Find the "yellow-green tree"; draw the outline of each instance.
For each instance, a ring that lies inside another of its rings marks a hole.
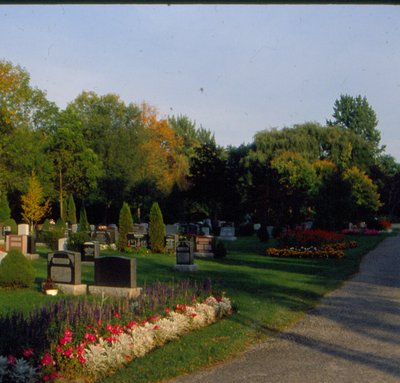
[[[50,202],[44,198],[42,187],[34,171],[29,179],[28,192],[21,197],[22,207],[22,216],[24,221],[29,224],[31,230],[41,219],[45,217],[46,214],[50,212]]]

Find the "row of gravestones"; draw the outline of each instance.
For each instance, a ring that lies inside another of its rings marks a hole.
[[[87,290],[92,294],[123,295],[133,298],[139,296],[141,288],[137,288],[136,267],[136,259],[118,256],[106,256],[94,258],[94,285],[87,286],[81,282],[81,253],[69,251],[55,251],[48,254],[47,275],[63,292],[75,295],[86,294]]]
[[[94,285],[90,286],[81,283],[81,270],[82,260],[81,253],[70,251],[56,251],[48,253],[47,276],[60,288],[65,292],[77,295],[86,293],[97,294],[104,293],[112,295],[126,295],[130,297],[137,297],[140,293],[141,289],[137,288],[136,259],[119,256],[94,256]],[[198,266],[194,264],[193,242],[189,241],[179,241],[176,248],[176,264],[174,269],[178,271],[196,271]],[[204,249],[209,250],[208,244]],[[96,249],[91,246],[90,250]]]

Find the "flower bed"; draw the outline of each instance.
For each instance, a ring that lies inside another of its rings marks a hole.
[[[207,278],[201,286],[189,281],[181,281],[174,284],[156,283],[150,286],[144,286],[142,298],[137,301],[121,300],[110,300],[98,302],[90,300],[61,300],[51,306],[39,309],[26,318],[17,313],[0,318],[0,333],[9,335],[0,338],[0,357],[0,382],[7,383],[30,382],[50,382],[60,377],[67,379],[85,376],[84,382],[91,382],[98,378],[112,373],[126,363],[169,341],[178,337],[184,333],[207,325],[230,313],[232,309],[230,300],[222,295],[216,299],[211,295],[211,281]]]
[[[269,248],[265,251],[267,256],[279,257],[302,258],[322,258],[327,259],[331,258],[335,259],[339,259],[344,257],[344,251],[345,249],[357,247],[357,242],[353,241],[348,242],[340,242],[329,244],[324,245],[320,247],[301,247],[297,248],[293,247],[289,248]]]
[[[349,235],[360,235],[373,236],[381,234],[379,233],[381,232],[375,229],[345,229],[341,231],[342,234]]]
[[[279,239],[279,247],[286,248],[294,247],[298,248],[303,247],[313,247],[311,246],[319,247],[325,245],[334,243],[339,242],[343,239],[344,235],[335,232],[322,230],[289,230],[286,234],[281,236]]]

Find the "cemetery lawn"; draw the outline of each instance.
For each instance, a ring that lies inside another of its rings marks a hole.
[[[376,246],[386,235],[375,236],[353,236],[349,238],[358,242],[358,248],[346,250],[346,258],[339,260],[284,259],[264,256],[266,247],[274,245],[273,240],[264,245],[255,237],[239,237],[236,242],[225,242],[228,252],[227,258],[207,260],[195,259],[200,269],[195,273],[180,273],[171,271],[175,261],[175,255],[152,255],[137,256],[137,265],[138,285],[150,284],[156,281],[167,281],[191,278],[201,283],[206,278],[211,278],[214,288],[224,291],[233,301],[237,311],[231,316],[211,326],[190,333],[132,362],[115,374],[100,381],[104,383],[140,383],[161,381],[179,375],[192,372],[202,367],[211,366],[235,356],[252,344],[259,342],[299,320],[307,311],[316,305],[322,296],[338,286],[358,269],[362,255]],[[41,259],[34,261],[37,276],[34,289],[15,291],[0,289],[0,314],[15,309],[27,312],[34,307],[59,298],[46,296],[40,292],[40,283],[46,276],[46,261],[47,249],[39,248]],[[93,266],[83,265],[82,278],[83,283],[93,283]]]

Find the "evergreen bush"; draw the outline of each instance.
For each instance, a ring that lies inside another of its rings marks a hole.
[[[4,287],[18,288],[23,287],[31,287],[33,284],[35,276],[35,272],[30,260],[25,257],[20,250],[14,249],[10,249],[8,253],[4,258],[0,264],[0,285]]]
[[[67,215],[66,219],[68,223],[72,224],[76,224],[77,223],[76,212],[76,208],[73,196],[71,193],[68,199],[67,210]]]
[[[79,225],[78,232],[82,232],[89,233],[90,231],[90,225],[87,218],[86,210],[84,206],[82,206],[80,212]]]
[[[130,208],[128,204],[125,201],[120,211],[119,220],[119,236],[117,244],[117,248],[118,250],[123,252],[127,246],[128,244],[127,234],[133,231],[133,221]]]
[[[85,232],[77,232],[75,233],[71,233],[71,234],[68,239],[68,245],[67,243],[68,250],[79,252],[81,251],[81,248],[84,243],[90,240],[90,236],[89,233]]]
[[[7,220],[11,218],[11,209],[10,209],[6,193],[5,194],[4,192],[0,194],[0,223],[4,223]]]
[[[152,252],[159,253],[164,252],[165,248],[165,241],[166,231],[161,210],[157,202],[154,202],[151,207],[150,211],[149,226],[149,233],[150,247]]]

